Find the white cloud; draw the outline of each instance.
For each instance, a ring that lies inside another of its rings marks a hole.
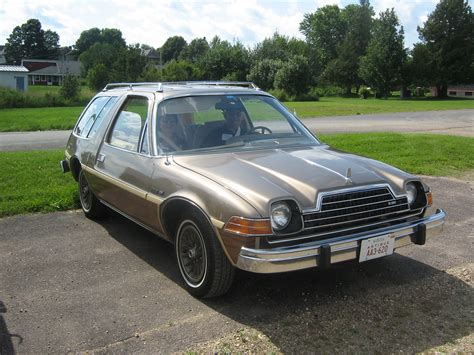
[[[295,0],[291,1],[251,0],[244,1],[230,0],[219,1],[213,0],[164,1],[148,0],[131,1],[125,0],[98,0],[94,1],[64,0],[1,0],[0,5],[0,44],[5,42],[15,26],[25,23],[29,18],[38,18],[45,29],[51,29],[59,33],[61,45],[73,45],[82,31],[95,27],[102,28],[119,28],[128,43],[144,43],[156,47],[160,47],[169,36],[180,35],[189,41],[197,37],[205,37],[209,40],[216,35],[229,41],[239,40],[249,47],[278,31],[282,34],[304,38],[299,31],[299,25],[305,13],[316,11],[318,7],[335,4],[341,7],[358,1],[336,0]],[[416,25],[421,25],[420,17],[433,10],[436,0],[373,0],[372,4],[377,13],[388,8],[394,7],[407,33],[416,33]],[[416,9],[422,8],[423,12]]]

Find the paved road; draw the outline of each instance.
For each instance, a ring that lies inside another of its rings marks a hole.
[[[385,131],[400,132],[425,132],[466,136],[474,137],[474,110],[452,110],[450,111],[435,111],[404,113],[397,113],[370,115],[325,117],[304,119],[304,123],[312,130],[317,133],[371,132]],[[44,132],[0,133],[0,151],[48,149],[64,148],[71,131],[46,131]]]
[[[329,271],[307,271],[277,275],[255,275],[242,272],[227,296],[220,299],[201,301],[189,296],[181,285],[171,246],[119,216],[114,216],[99,223],[88,220],[78,211],[20,216],[0,219],[0,353],[13,349],[19,353],[60,353],[84,351],[115,352],[167,353],[186,349],[196,343],[210,340],[245,326],[250,326],[264,333],[284,352],[303,350],[310,339],[327,345],[343,333],[361,343],[370,344],[372,352],[417,352],[458,339],[473,332],[472,315],[468,309],[474,300],[472,288],[443,270],[472,263],[474,252],[472,183],[457,180],[426,178],[435,193],[435,204],[446,209],[449,217],[444,233],[424,246],[413,246],[402,249],[396,255],[358,265],[348,264]],[[311,330],[310,334],[294,334],[292,323],[297,319],[305,319],[304,329]],[[377,344],[378,334],[365,331],[369,323],[383,331],[384,344]],[[380,310],[365,309],[367,302],[371,303]],[[419,320],[425,312],[428,316],[427,324]],[[357,308],[363,323],[357,323],[358,318]],[[346,338],[339,344],[345,347]],[[426,283],[431,278],[437,282]]]

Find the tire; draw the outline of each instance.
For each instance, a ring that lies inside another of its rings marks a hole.
[[[194,296],[204,298],[208,298],[220,296],[226,293],[231,286],[235,275],[235,269],[229,261],[224,253],[220,244],[212,228],[206,218],[199,211],[193,211],[183,216],[177,230],[175,241],[175,253],[180,272],[185,284],[187,291]]]
[[[99,201],[90,188],[89,183],[82,169],[79,173],[78,181],[79,197],[80,203],[85,216],[91,219],[98,219],[104,217],[106,214],[106,207]]]

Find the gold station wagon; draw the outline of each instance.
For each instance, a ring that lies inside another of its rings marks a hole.
[[[258,273],[278,273],[316,267],[326,268],[336,263],[354,259],[360,262],[392,254],[394,249],[411,244],[423,245],[427,237],[441,232],[446,214],[441,210],[428,217],[424,213],[432,203],[431,190],[419,178],[377,161],[333,150],[319,140],[292,114],[278,100],[249,83],[233,82],[185,82],[179,83],[132,83],[110,84],[92,99],[79,118],[70,136],[61,166],[64,172],[70,171],[78,183],[80,200],[85,215],[90,218],[101,217],[109,207],[175,245],[177,263],[186,288],[191,294],[201,297],[211,297],[224,294],[231,286],[236,268]]]

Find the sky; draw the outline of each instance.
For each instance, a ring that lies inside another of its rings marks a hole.
[[[188,0],[184,1],[158,0],[0,0],[0,45],[4,44],[15,27],[24,23],[31,18],[39,19],[44,30],[49,29],[59,33],[61,46],[73,45],[83,31],[94,27],[101,28],[115,28],[120,29],[127,44],[146,44],[156,48],[161,47],[168,37],[179,35],[189,42],[196,37],[206,37],[209,41],[216,35],[231,42],[238,41],[251,48],[257,43],[272,36],[276,32],[283,35],[304,39],[299,30],[299,25],[306,13],[312,13],[320,7],[330,4],[335,4],[342,8],[347,5],[359,1],[339,0],[298,0],[288,1],[248,0],[232,1]],[[394,8],[405,31],[405,46],[409,48],[419,40],[416,28],[423,23],[435,8],[437,0],[370,0],[376,14],[388,8]]]

